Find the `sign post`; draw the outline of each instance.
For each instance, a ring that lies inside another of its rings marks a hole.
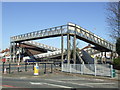
[[[3,65],[2,73],[3,72],[4,74],[4,66],[6,59],[4,58],[2,59]]]

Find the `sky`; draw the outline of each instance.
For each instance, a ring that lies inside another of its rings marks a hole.
[[[86,29],[107,40],[110,40],[109,35],[109,30],[107,29],[106,16],[106,9],[105,11],[106,2],[3,2],[2,5],[2,49],[8,48],[10,44],[10,37],[14,36],[31,32],[48,28],[58,26],[68,24],[66,23],[71,22],[77,24]],[[43,39],[38,41],[41,43],[56,47],[60,48],[60,39],[58,36],[57,38]],[[87,44],[81,41],[77,41],[79,42],[79,46],[82,47],[86,45]],[[64,41],[66,44],[65,40]]]

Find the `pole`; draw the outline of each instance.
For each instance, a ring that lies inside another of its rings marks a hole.
[[[44,74],[46,74],[46,64],[45,62]]]
[[[64,53],[63,55],[64,51],[63,53],[64,45],[64,40],[62,32],[62,25],[61,28],[61,50],[62,48],[61,53],[61,57],[62,61],[61,64],[63,64],[63,63]]]
[[[13,44],[13,62],[15,62],[15,41]]]
[[[51,65],[51,74],[52,72],[52,63]]]
[[[76,24],[75,26],[75,32],[73,42],[73,47],[74,45],[73,50],[73,56],[74,64],[76,64]]]
[[[25,71],[27,71],[27,63],[25,61]]]
[[[9,75],[11,71],[11,66],[10,68],[11,64],[10,66],[11,63],[10,63],[12,59],[12,49],[11,51],[12,47],[12,43],[10,41],[10,55],[9,66]]]
[[[34,61],[33,63],[33,71],[34,69]]]
[[[3,67],[2,71],[4,74],[4,66],[5,62],[3,62]]]
[[[11,63],[9,63],[9,75],[11,71]]]
[[[20,42],[19,44],[19,55],[18,66],[18,71],[19,73],[19,69],[20,57]]]
[[[71,35],[67,34],[67,63],[70,64],[70,36]]]
[[[17,43],[15,43],[15,62],[16,64],[17,56],[17,52],[16,54],[17,50]]]

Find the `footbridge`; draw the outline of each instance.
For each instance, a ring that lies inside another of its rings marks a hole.
[[[63,40],[63,36],[65,36],[66,34],[67,38],[67,55],[68,65],[70,62],[70,36],[74,37],[73,43],[74,47],[73,53],[74,51],[73,60],[74,58],[74,63],[76,63],[76,53],[75,55],[76,49],[76,39],[79,39],[91,44],[95,46],[95,49],[104,52],[102,51],[107,52],[115,52],[116,50],[115,45],[104,39],[87,30],[76,24],[70,23],[68,23],[68,24],[56,27],[54,27],[46,29],[36,31],[28,33],[15,36],[14,36],[10,38],[11,40],[11,46],[16,45],[14,44],[19,44],[25,41],[35,40],[37,39],[41,39],[55,37],[61,36],[61,59],[63,63],[64,49]],[[56,49],[54,50],[52,51],[54,51],[58,50]],[[40,45],[35,44],[38,46]],[[12,54],[12,51],[11,52]]]

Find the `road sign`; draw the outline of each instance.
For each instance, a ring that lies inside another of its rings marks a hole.
[[[3,57],[2,62],[6,62],[6,59],[4,58]]]

